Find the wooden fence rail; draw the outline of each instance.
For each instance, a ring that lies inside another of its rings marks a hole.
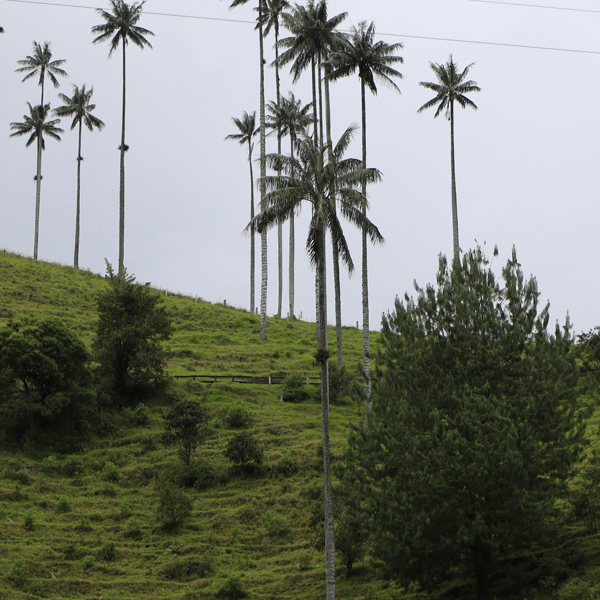
[[[189,375],[171,375],[172,379],[188,379],[197,380],[204,383],[214,383],[226,381],[237,383],[250,384],[275,385],[282,384],[286,375],[267,375],[263,376],[251,375],[216,375],[194,374]],[[316,385],[320,385],[320,376],[306,376],[306,384]]]

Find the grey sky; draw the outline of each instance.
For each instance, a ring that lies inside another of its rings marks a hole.
[[[384,247],[370,249],[371,324],[377,329],[382,313],[393,308],[394,296],[413,292],[413,279],[422,285],[434,281],[439,253],[452,254],[448,122],[415,112],[432,94],[417,83],[434,77],[428,61],[445,62],[451,52],[460,68],[475,61],[470,75],[484,90],[472,96],[480,111],[459,110],[456,120],[456,154],[460,239],[463,250],[485,241],[489,257],[496,243],[501,251],[494,264],[501,267],[515,245],[525,273],[537,276],[542,303],[550,299],[552,321],[569,314],[577,332],[599,325],[600,284],[597,277],[599,208],[598,181],[600,115],[596,108],[600,54],[600,13],[550,10],[459,0],[329,0],[329,14],[350,13],[342,29],[363,20],[374,21],[382,40],[404,42],[401,95],[380,85],[378,97],[368,96],[368,163],[383,172],[383,182],[370,188],[371,218],[388,241]],[[249,218],[249,187],[245,149],[223,138],[235,130],[230,117],[258,109],[258,39],[251,24],[145,14],[139,24],[155,33],[152,50],[128,46],[128,82],[125,264],[138,280],[160,287],[246,308],[249,304],[249,239],[241,234]],[[104,258],[117,263],[121,70],[120,53],[108,59],[108,44],[92,45],[91,27],[102,22],[93,9],[98,0],[66,0],[62,3],[90,7],[82,9],[0,0],[0,66],[3,77],[0,111],[6,134],[0,140],[1,197],[0,246],[29,256],[33,251],[35,148],[25,149],[25,138],[9,139],[9,122],[21,121],[28,102],[39,102],[39,89],[33,80],[22,84],[15,62],[31,53],[32,41],[51,41],[54,58],[64,58],[69,76],[57,91],[47,86],[46,97],[56,108],[59,92],[71,95],[71,84],[95,86],[96,113],[107,125],[103,132],[83,133],[81,267],[104,273]],[[75,214],[76,134],[69,132],[70,121],[62,120],[65,133],[60,143],[48,139],[44,155],[39,250],[41,259],[72,264]],[[145,11],[253,21],[252,3],[229,12],[229,2],[214,0],[148,0]],[[349,124],[360,122],[360,91],[357,77],[332,86],[333,134],[336,139]],[[296,312],[314,320],[314,277],[304,254],[307,210],[297,225]],[[350,326],[361,320],[360,272],[343,277],[343,321]],[[407,35],[586,50],[593,53],[558,52],[402,37]],[[269,316],[277,311],[276,234],[269,233]],[[311,96],[307,78],[293,86],[286,68],[282,74],[282,93],[292,90],[307,103]],[[346,227],[357,270],[360,266],[359,235]],[[274,69],[267,69],[267,99],[275,99]],[[578,0],[571,8],[597,10],[594,0]],[[348,156],[360,157],[359,130]],[[329,286],[329,320],[333,321],[333,286]],[[271,37],[267,42],[267,63],[273,58]],[[287,309],[287,276],[284,282],[284,313]],[[568,3],[548,0],[543,4],[558,7]],[[276,140],[268,138],[269,151],[276,151]]]

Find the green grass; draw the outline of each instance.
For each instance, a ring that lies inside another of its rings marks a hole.
[[[324,556],[312,548],[308,526],[309,509],[305,491],[321,479],[320,442],[320,405],[312,402],[293,404],[279,402],[281,386],[252,385],[224,382],[208,384],[189,379],[174,381],[173,388],[183,397],[200,401],[210,414],[211,434],[195,454],[211,463],[217,478],[206,491],[186,490],[193,502],[193,513],[176,532],[164,533],[156,519],[157,479],[179,465],[176,449],[162,446],[161,400],[148,399],[151,415],[149,425],[135,428],[118,415],[109,416],[109,433],[92,437],[81,452],[70,457],[32,449],[0,451],[0,599],[15,600],[29,598],[126,600],[131,598],[164,600],[212,598],[230,576],[238,576],[251,599],[310,600],[324,597]],[[240,310],[162,293],[174,326],[168,370],[171,375],[200,374],[268,374],[297,372],[307,376],[319,375],[312,356],[316,348],[315,324],[293,320],[268,319],[268,341],[259,339],[259,317]],[[105,284],[101,276],[63,266],[37,263],[9,253],[0,255],[0,325],[25,316],[59,318],[90,347],[93,338],[95,298]],[[235,430],[225,427],[223,417],[228,407],[241,400],[253,416],[250,429],[262,442],[266,462],[259,474],[241,475],[232,471],[222,452]],[[426,598],[383,581],[368,560],[355,566],[356,574],[348,579],[342,567],[337,567],[337,598],[383,600]],[[362,419],[362,407],[350,400],[331,406],[331,442],[333,454],[338,461],[344,451],[349,427]],[[358,329],[344,328],[344,355],[347,366],[354,372],[362,353],[362,335]],[[591,559],[590,574],[600,576],[599,538],[578,533],[578,544]],[[276,476],[273,468],[285,453],[292,453],[300,469],[291,477]],[[118,468],[118,478],[103,468],[108,461]],[[539,591],[538,598],[551,598]],[[333,329],[328,337],[334,343]]]

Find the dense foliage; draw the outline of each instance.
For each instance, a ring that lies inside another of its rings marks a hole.
[[[170,320],[165,308],[161,303],[160,296],[149,288],[149,284],[143,285],[137,284],[134,277],[128,274],[124,268],[116,274],[107,262],[107,279],[109,287],[98,296],[98,321],[96,327],[96,337],[93,344],[94,357],[99,364],[97,371],[102,404],[122,404],[156,388],[163,380],[167,354],[161,343],[170,338],[172,331]]]
[[[84,432],[91,417],[95,400],[91,384],[91,375],[87,364],[88,356],[84,345],[59,322],[54,320],[24,321],[14,322],[0,330],[0,421],[2,429],[10,438],[20,441],[57,440]]]
[[[163,439],[166,443],[177,445],[180,456],[185,466],[189,466],[192,454],[197,447],[202,443],[206,434],[206,430],[207,414],[198,402],[191,400],[178,400],[171,407],[163,417],[165,430]]]
[[[406,582],[417,581],[425,588],[433,588],[456,573],[458,567],[475,578],[478,600],[491,599],[490,580],[502,557],[515,550],[529,547],[549,530],[558,500],[566,491],[566,481],[584,443],[584,418],[587,414],[568,323],[551,334],[547,333],[548,305],[538,312],[537,281],[524,279],[515,252],[502,271],[501,281],[497,280],[480,248],[449,264],[441,257],[436,287],[417,288],[417,299],[396,300],[395,310],[384,319],[374,406],[368,432],[356,431],[351,435],[345,479],[364,493],[363,515],[369,515],[376,556],[383,560],[391,573]]]

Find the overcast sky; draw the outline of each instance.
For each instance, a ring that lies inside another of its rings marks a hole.
[[[445,62],[451,53],[460,68],[475,62],[470,75],[483,90],[472,96],[480,110],[459,110],[456,115],[456,157],[460,242],[463,250],[485,243],[489,257],[497,244],[501,255],[493,263],[500,268],[515,245],[525,274],[537,276],[542,304],[550,299],[552,320],[563,322],[568,310],[577,333],[600,324],[598,263],[600,207],[597,177],[600,160],[598,95],[600,60],[600,15],[597,0],[544,0],[543,5],[581,9],[566,11],[465,0],[329,0],[329,16],[348,11],[343,30],[362,20],[375,21],[379,40],[404,43],[401,94],[383,86],[367,100],[369,166],[380,168],[384,181],[370,188],[371,218],[387,240],[384,247],[370,249],[371,325],[376,330],[382,314],[392,308],[395,296],[413,292],[413,280],[422,285],[435,281],[439,253],[452,254],[449,123],[416,110],[433,95],[417,82],[435,80],[428,61]],[[249,219],[249,182],[245,148],[223,138],[236,130],[230,118],[258,109],[258,37],[249,21],[254,20],[253,1],[230,12],[226,0],[148,0],[140,25],[154,32],[153,50],[128,46],[125,264],[140,282],[245,308],[249,306],[249,239],[241,234]],[[36,147],[25,148],[26,138],[9,138],[9,125],[27,113],[26,102],[38,103],[40,92],[35,79],[21,84],[16,62],[32,52],[32,42],[51,42],[54,59],[65,58],[68,77],[57,91],[48,86],[44,96],[56,108],[59,91],[71,96],[72,84],[93,86],[96,115],[107,123],[103,132],[84,132],[83,146],[80,266],[103,274],[105,258],[117,264],[121,71],[120,52],[108,59],[108,44],[92,45],[91,27],[103,21],[93,9],[99,0],[65,0],[59,3],[0,0],[0,67],[2,75],[0,113],[6,135],[0,137],[0,247],[29,256],[33,255]],[[42,260],[73,264],[77,137],[65,119],[63,141],[48,140],[43,159],[39,254]],[[297,225],[296,276],[296,313],[314,320],[314,279],[304,252],[309,210],[305,209]],[[360,123],[360,90],[358,76],[332,85],[333,134],[335,139],[352,123]],[[343,277],[343,322],[350,326],[361,320],[360,272]],[[276,233],[269,233],[269,316],[277,312]],[[282,89],[310,102],[308,77],[293,86],[286,68],[282,74]],[[360,268],[359,234],[346,227],[355,263]],[[275,99],[274,69],[266,69],[267,99]],[[347,156],[360,158],[359,130]],[[579,53],[515,47],[532,46],[583,51]],[[274,59],[271,37],[266,41],[267,63]],[[329,288],[329,321],[333,322],[333,287]],[[288,307],[286,275],[284,283],[284,315]],[[257,307],[259,302],[259,256],[257,252]],[[268,151],[276,151],[276,140],[268,138]],[[151,13],[190,15],[179,18]]]

